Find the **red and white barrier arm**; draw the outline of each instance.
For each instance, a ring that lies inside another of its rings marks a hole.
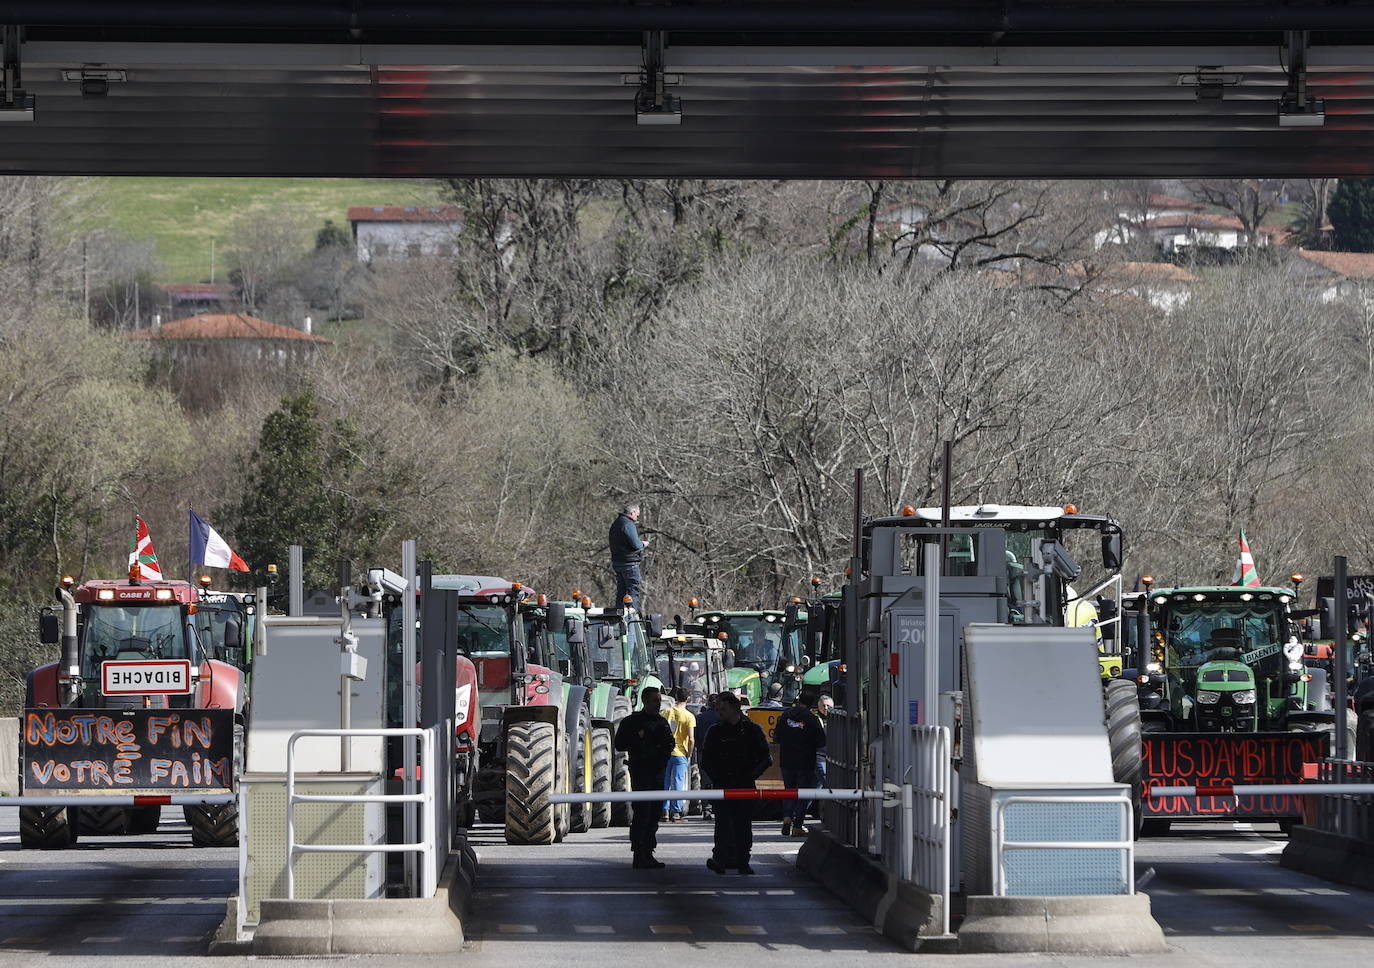
[[[231,803],[237,801],[237,795],[232,793],[207,794],[203,793],[178,793],[158,795],[132,795],[76,794],[24,795],[16,797],[0,797],[0,807],[68,807],[75,806],[124,807],[128,808],[152,806],[204,806]]]
[[[1277,796],[1281,795],[1302,796],[1374,795],[1374,783],[1334,784],[1225,784],[1190,786],[1154,787],[1148,788],[1148,797],[1155,798],[1208,796],[1228,797],[1233,796]]]
[[[890,794],[872,790],[841,790],[802,788],[766,789],[742,788],[738,789],[653,790],[592,793],[561,793],[550,796],[551,803],[654,802],[668,800],[721,801],[752,800],[831,800],[844,801],[867,800],[887,800],[899,795],[899,790]]]

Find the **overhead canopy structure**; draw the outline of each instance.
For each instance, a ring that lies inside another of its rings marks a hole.
[[[799,178],[1258,176],[1369,175],[1374,167],[1374,3],[1252,0],[1064,0],[1042,3],[902,0],[657,0],[640,4],[602,0],[31,0],[0,3],[8,83],[0,110],[0,172],[257,175],[778,177]]]

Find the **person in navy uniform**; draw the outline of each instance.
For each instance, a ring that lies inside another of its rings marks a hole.
[[[794,706],[781,715],[774,730],[775,741],[778,746],[783,786],[790,789],[816,788],[817,783],[816,767],[819,753],[826,747],[826,736],[822,723],[813,710],[817,698],[814,692],[803,689]],[[785,804],[781,834],[785,836],[805,837],[808,832],[805,823],[808,801],[799,799]]]
[[[661,699],[659,690],[650,686],[641,692],[642,709],[623,718],[616,730],[615,749],[628,755],[632,790],[661,790],[666,769],[675,744],[674,734],[668,722],[660,713]],[[655,858],[657,827],[666,802],[660,801],[633,802],[630,835],[634,869],[662,869],[666,865]]]

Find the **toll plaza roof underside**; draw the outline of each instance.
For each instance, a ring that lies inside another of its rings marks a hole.
[[[19,68],[18,88],[34,97],[34,120],[0,123],[0,173],[352,176],[581,176],[802,178],[1290,176],[1374,175],[1374,3],[1101,2],[942,4],[891,0],[657,3],[358,0],[133,0],[0,2],[0,23],[13,25],[6,61]],[[635,93],[658,72],[681,105],[680,124],[638,124]],[[1279,101],[1299,78],[1325,108],[1321,126],[1280,126]]]

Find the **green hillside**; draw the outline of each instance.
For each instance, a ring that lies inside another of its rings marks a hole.
[[[216,250],[216,280],[223,280],[226,269],[222,252],[235,219],[248,212],[296,211],[315,228],[331,217],[337,224],[346,224],[346,211],[350,205],[429,204],[439,201],[439,183],[421,180],[360,179],[110,177],[89,179],[91,210],[97,222],[135,238],[152,238],[165,267],[164,282],[208,281],[210,277],[212,241]]]

